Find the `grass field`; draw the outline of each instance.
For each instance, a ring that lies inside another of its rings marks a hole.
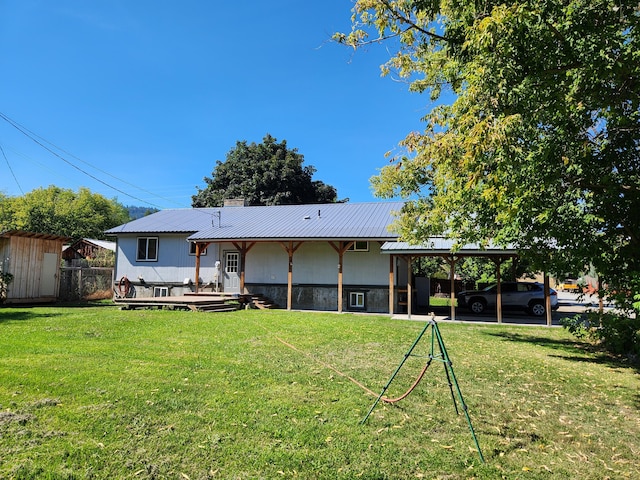
[[[41,479],[209,479],[299,478],[304,479],[493,479],[640,478],[640,379],[637,369],[589,351],[559,328],[443,323],[439,326],[486,461],[482,464],[463,414],[456,415],[442,364],[431,366],[421,383],[404,401],[394,405],[379,404],[363,426],[361,422],[376,398],[349,378],[379,393],[425,324],[378,316],[276,311],[243,311],[222,314],[169,311],[122,311],[110,306],[1,308],[0,316],[0,478]],[[389,397],[404,392],[425,364],[430,345],[425,336],[389,388]]]

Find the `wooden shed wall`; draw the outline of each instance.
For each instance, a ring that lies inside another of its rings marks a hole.
[[[0,249],[4,263],[4,270],[14,275],[13,282],[9,285],[6,303],[56,300],[59,288],[59,266],[63,242],[58,240],[19,236],[0,239]],[[55,282],[54,294],[43,296],[41,290],[44,261],[45,254],[55,254],[57,258],[55,278],[47,280]]]

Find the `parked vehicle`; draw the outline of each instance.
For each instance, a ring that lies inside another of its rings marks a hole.
[[[501,283],[502,309],[521,309],[536,316],[544,316],[546,312],[544,297],[544,284],[536,282],[507,282]],[[488,309],[494,309],[496,306],[497,290],[497,283],[482,290],[462,291],[457,295],[458,307],[467,308],[478,315]],[[556,290],[550,289],[550,298],[552,311],[558,309],[558,299]]]
[[[579,291],[579,287],[577,281],[573,279],[565,279],[564,282],[559,284],[558,286],[558,290],[562,292],[571,292],[578,293]]]

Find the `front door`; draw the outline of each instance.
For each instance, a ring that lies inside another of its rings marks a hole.
[[[240,293],[240,254],[236,251],[225,252],[225,258],[223,286],[223,292]]]

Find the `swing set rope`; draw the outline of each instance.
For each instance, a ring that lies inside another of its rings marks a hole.
[[[333,366],[318,359],[306,352],[287,342],[279,337],[275,336],[275,339],[289,348],[307,357],[322,366],[349,380],[369,394],[376,397],[379,395],[360,382],[352,377],[342,372]],[[407,397],[418,385],[424,376],[432,361],[432,357],[430,355],[429,359],[419,374],[414,382],[405,393],[395,398],[390,398],[383,396],[379,399],[386,403],[392,404],[400,401]]]

